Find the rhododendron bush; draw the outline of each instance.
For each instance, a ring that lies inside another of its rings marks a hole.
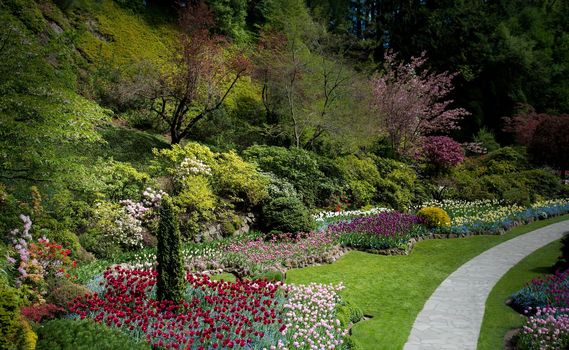
[[[423,143],[421,151],[419,153],[419,157],[432,166],[441,169],[446,169],[459,164],[464,160],[464,152],[460,144],[449,137],[445,136],[432,136],[423,138]]]
[[[72,278],[71,272],[76,266],[76,262],[69,257],[71,251],[54,241],[50,241],[44,237],[34,240],[30,232],[32,225],[31,218],[23,214],[19,216],[23,223],[23,229],[13,229],[8,235],[12,245],[14,253],[7,257],[8,263],[13,267],[16,272],[16,287],[23,287],[24,293],[29,300],[33,302],[43,303],[45,294],[47,293],[47,279]]]
[[[152,270],[134,270],[117,266],[106,271],[99,292],[74,301],[71,309],[79,319],[90,318],[128,333],[137,338],[143,338],[154,346],[177,349],[215,349],[219,348],[274,349],[319,349],[340,347],[347,333],[336,317],[336,305],[340,300],[337,292],[343,288],[339,286],[312,284],[308,286],[289,286],[264,280],[228,282],[211,280],[205,275],[186,274],[187,288],[182,303],[155,300],[156,272]]]

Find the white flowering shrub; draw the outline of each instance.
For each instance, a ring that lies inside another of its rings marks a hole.
[[[194,157],[185,157],[182,161],[178,168],[177,175],[180,179],[182,179],[192,175],[204,175],[208,176],[211,175],[211,167],[204,162]]]

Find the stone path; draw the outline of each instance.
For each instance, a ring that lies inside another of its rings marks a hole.
[[[506,272],[529,254],[553,241],[560,239],[564,232],[569,231],[569,220],[541,228],[502,243],[484,252],[463,265],[442,282],[425,304],[423,309],[416,319],[404,350],[473,350],[477,349],[477,343],[484,314],[486,300],[493,287]]]

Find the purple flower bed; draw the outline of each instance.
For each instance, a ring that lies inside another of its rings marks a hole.
[[[427,233],[426,229],[421,225],[423,220],[415,215],[396,212],[385,212],[374,216],[359,218],[346,222],[342,222],[328,226],[328,231],[334,235],[338,236],[339,240],[342,245],[355,248],[372,249],[402,248],[411,238],[423,235]]]
[[[569,308],[569,270],[562,272],[558,272],[550,276],[535,279],[525,287],[514,294],[511,298],[513,307],[518,310],[524,310],[548,307],[565,308]]]
[[[411,230],[414,225],[422,223],[421,219],[415,215],[408,214],[397,212],[385,212],[374,216],[352,219],[354,220],[339,223],[328,226],[329,231],[336,233],[354,232],[378,235],[384,237],[394,237],[405,233]]]

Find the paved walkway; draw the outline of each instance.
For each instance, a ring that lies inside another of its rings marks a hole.
[[[416,319],[404,350],[473,350],[477,349],[477,343],[484,314],[486,300],[493,287],[506,272],[529,254],[553,241],[560,239],[564,232],[569,231],[569,220],[541,228],[502,243],[484,252],[463,265],[446,279],[433,293]]]

